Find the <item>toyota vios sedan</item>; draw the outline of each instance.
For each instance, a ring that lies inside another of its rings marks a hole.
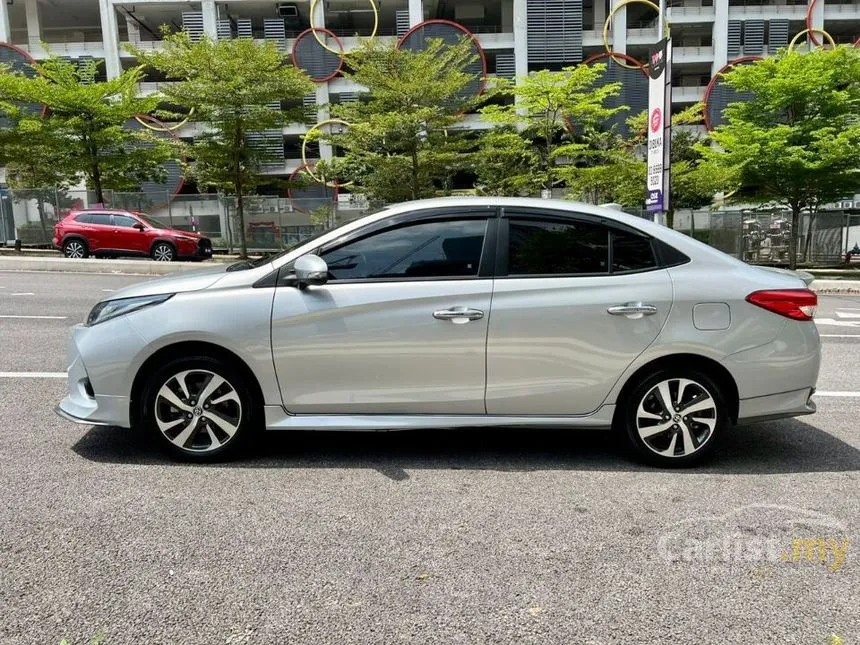
[[[382,430],[498,426],[618,429],[642,457],[658,465],[688,465],[711,453],[731,424],[814,413],[813,394],[819,368],[819,339],[813,319],[817,298],[799,278],[751,267],[675,231],[610,209],[569,202],[510,198],[448,198],[401,204],[334,229],[277,256],[139,284],[111,294],[93,308],[86,322],[72,328],[69,346],[69,394],[57,408],[62,417],[86,424],[146,428],[161,445],[183,459],[210,460],[226,457],[251,438],[254,430]]]

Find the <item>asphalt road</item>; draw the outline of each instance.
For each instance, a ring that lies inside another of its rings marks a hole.
[[[831,643],[835,633],[847,644],[860,641],[860,396],[860,297],[822,297],[819,315],[823,359],[816,416],[735,428],[716,459],[699,470],[657,471],[629,461],[608,433],[479,430],[425,433],[269,435],[246,460],[228,465],[193,466],[166,461],[143,435],[134,431],[74,426],[53,415],[52,408],[65,392],[64,380],[11,374],[64,370],[66,327],[83,319],[94,301],[140,277],[34,273],[0,273],[0,427],[0,644],[86,643],[102,634],[108,643],[654,643]],[[810,562],[799,538],[824,539],[824,563],[815,548]]]

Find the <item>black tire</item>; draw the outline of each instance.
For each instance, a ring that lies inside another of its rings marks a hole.
[[[158,261],[175,261],[177,258],[177,253],[175,248],[171,243],[160,241],[162,242],[156,242],[153,246],[150,254],[153,260]]]
[[[177,459],[195,462],[215,462],[233,458],[241,452],[255,428],[260,415],[258,405],[249,386],[247,372],[224,360],[207,356],[191,356],[170,361],[152,373],[143,387],[140,399],[140,419],[145,429],[152,434],[161,448]],[[205,401],[196,400],[194,396],[205,395],[211,380],[206,380],[207,372],[224,380],[226,385],[220,385],[212,390]],[[185,408],[177,408],[161,394],[163,387],[168,388]],[[223,398],[232,391],[237,395],[238,401],[229,400],[216,405],[209,403]],[[183,380],[190,395],[186,398],[176,377],[184,373]],[[231,436],[224,430],[224,424],[237,426]],[[182,441],[182,432],[188,432],[183,447],[173,441]],[[221,444],[213,447],[212,435]],[[221,419],[218,424],[213,421],[213,413]]]
[[[76,259],[87,258],[89,255],[89,250],[87,242],[81,238],[74,237],[65,240],[62,245],[62,250],[65,257],[71,259]]]
[[[668,468],[693,466],[708,458],[722,439],[730,423],[729,409],[723,392],[718,383],[706,373],[695,369],[671,368],[649,374],[630,390],[622,403],[623,430],[640,460],[655,466]],[[667,412],[662,404],[662,393],[667,391],[669,395],[671,409]],[[675,454],[660,454],[661,450]],[[657,430],[667,425],[666,430]]]

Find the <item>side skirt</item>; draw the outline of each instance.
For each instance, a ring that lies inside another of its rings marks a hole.
[[[610,429],[615,407],[614,405],[604,405],[593,414],[580,416],[501,416],[479,415],[320,415],[290,415],[282,406],[265,406],[266,430],[390,431],[409,430],[417,429],[483,427],[560,427],[602,429]]]

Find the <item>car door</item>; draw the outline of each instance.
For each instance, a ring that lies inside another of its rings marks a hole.
[[[142,224],[135,218],[127,215],[113,214],[113,220],[114,248],[123,250],[132,253],[146,255],[149,251],[149,241],[145,231],[134,228],[135,224]]]
[[[420,212],[373,224],[317,250],[328,265],[329,283],[301,290],[291,286],[277,286],[273,304],[272,325],[273,355],[285,407],[292,413],[437,414],[484,414],[485,352],[491,293],[497,220],[495,209]]]
[[[110,213],[88,213],[88,225],[91,229],[88,233],[88,243],[91,251],[112,248],[113,236],[113,227]]]
[[[499,256],[488,335],[486,407],[490,415],[585,415],[598,409],[618,378],[636,357],[656,338],[666,319],[672,303],[672,284],[666,270],[658,268],[651,240],[637,231],[587,216],[577,217],[549,212],[504,209],[499,231]]]

